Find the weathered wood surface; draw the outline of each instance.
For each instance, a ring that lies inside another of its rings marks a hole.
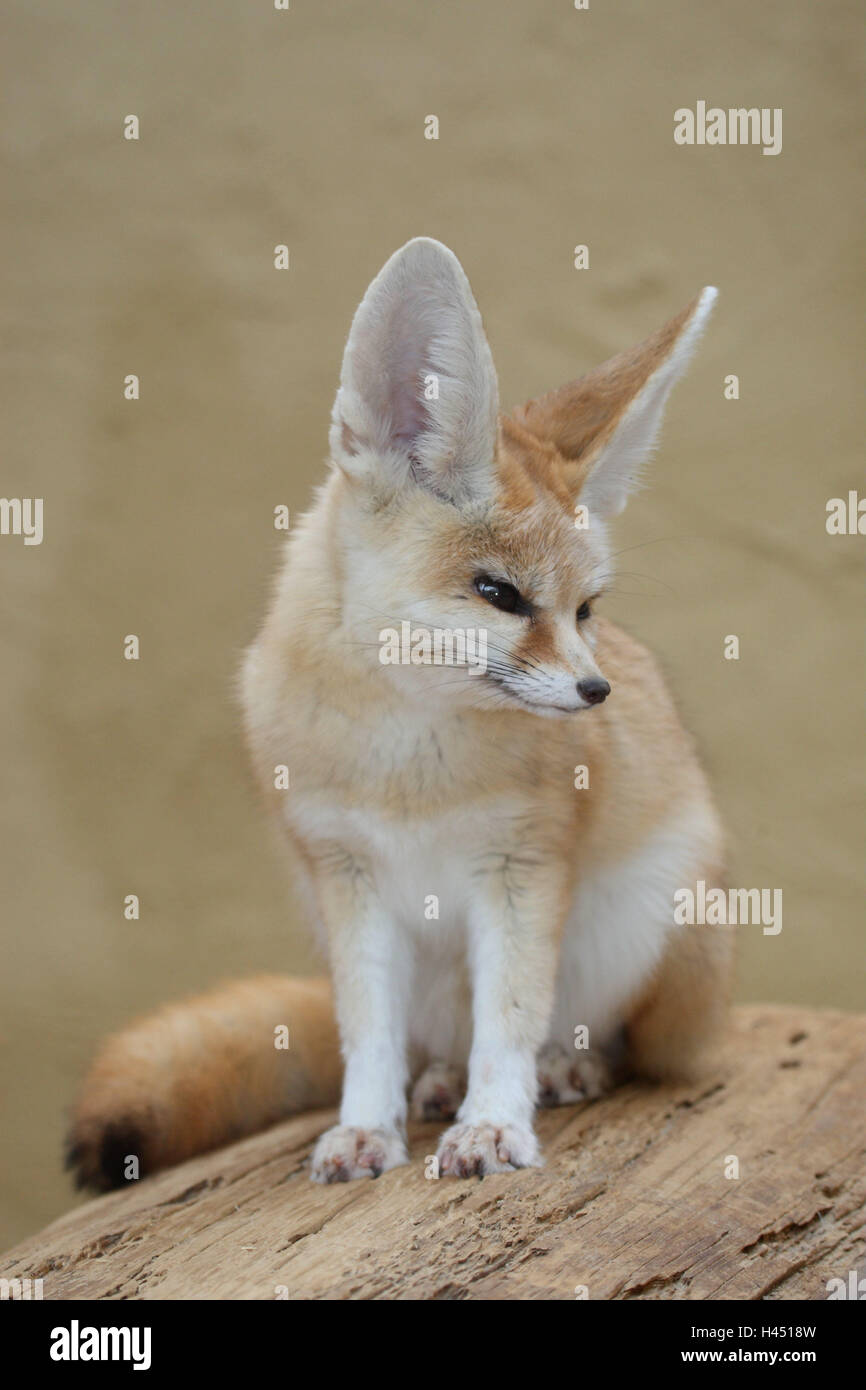
[[[45,1299],[270,1299],[280,1297],[333,1299],[574,1299],[581,1284],[591,1299],[826,1299],[828,1280],[866,1271],[866,1018],[787,1007],[761,1006],[737,1009],[731,1036],[711,1071],[698,1084],[666,1088],[632,1085],[599,1102],[541,1113],[539,1127],[547,1156],[546,1168],[465,1181],[425,1179],[424,1157],[435,1150],[436,1126],[417,1126],[412,1133],[412,1164],[375,1180],[323,1188],[307,1181],[311,1142],[332,1117],[329,1113],[306,1114],[248,1140],[79,1207],[0,1259],[0,1277],[42,1278]],[[740,1178],[725,1177],[731,1155],[739,1160]]]

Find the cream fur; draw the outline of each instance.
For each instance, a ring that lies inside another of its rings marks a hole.
[[[657,1070],[689,1061],[711,1016],[694,994],[676,1001],[675,1057],[662,1051],[679,951],[671,918],[674,889],[720,871],[722,840],[705,781],[652,660],[637,643],[599,617],[578,625],[574,611],[608,582],[611,566],[605,518],[620,509],[655,439],[668,392],[685,366],[715,295],[708,291],[647,349],[620,400],[606,380],[608,405],[595,442],[566,454],[552,441],[564,404],[553,395],[513,421],[497,421],[497,383],[477,309],[457,259],[435,242],[420,239],[393,256],[367,292],[350,333],[331,429],[333,473],[290,542],[275,600],[244,667],[243,700],[252,753],[331,961],[345,1069],[340,1125],[321,1140],[312,1171],[319,1180],[366,1175],[405,1161],[404,1131],[410,1075],[427,1058],[468,1066],[467,1095],[438,1152],[444,1173],[488,1172],[541,1161],[533,1132],[537,1054],[548,1041],[571,1049],[576,1025],[588,1024],[595,1046],[610,1044],[639,1012]],[[449,667],[384,667],[378,661],[378,633],[404,619],[441,627],[486,623],[503,684]],[[534,621],[492,608],[472,588],[477,572],[496,574],[530,596],[539,616]],[[687,943],[704,960],[703,987],[714,1001],[724,996],[728,950]],[[589,710],[575,683],[603,675],[614,687],[609,702]],[[571,508],[578,497],[591,507],[590,531],[575,530]],[[274,791],[274,765],[290,767],[290,790]],[[429,372],[439,381],[439,401],[418,398]],[[590,789],[574,790],[573,768],[590,767]],[[430,894],[438,897],[438,919],[424,914]]]
[[[724,1018],[732,945],[727,929],[675,927],[672,895],[697,879],[722,881],[721,832],[701,770],[651,657],[637,642],[585,608],[611,580],[608,523],[636,484],[656,436],[665,402],[706,321],[715,292],[706,291],[644,342],[557,390],[500,418],[495,372],[468,282],[452,252],[420,239],[394,255],[363,298],[349,337],[331,428],[333,472],[291,539],[270,611],[244,665],[243,703],[252,753],[310,922],[330,956],[344,1070],[340,1123],[319,1140],[312,1175],[321,1182],[373,1175],[404,1161],[408,1083],[416,1115],[456,1120],[438,1145],[440,1172],[464,1176],[541,1162],[532,1122],[536,1102],[567,1103],[599,1095],[623,1064],[651,1077],[687,1071]],[[330,984],[267,977],[228,985],[162,1010],[107,1040],[92,1065],[74,1109],[67,1154],[81,1184],[109,1186],[124,1182],[129,1154],[149,1172],[263,1127],[295,1109],[333,1103],[339,1088],[340,1060]],[[380,664],[380,632],[405,620],[418,627],[484,627],[490,660],[485,674],[453,666]],[[514,585],[532,606],[524,615],[491,606],[475,586],[479,575]],[[591,709],[576,685],[604,677],[613,687],[608,701]],[[291,1048],[274,1049],[277,1024],[290,1026]],[[289,766],[290,789],[274,789],[277,764]],[[575,505],[589,507],[589,529],[575,529]],[[588,1029],[590,1050],[575,1050],[575,1029]],[[589,768],[590,787],[574,788],[578,765]]]

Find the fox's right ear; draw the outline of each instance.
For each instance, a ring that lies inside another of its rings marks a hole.
[[[642,469],[653,448],[671,389],[686,369],[716,300],[717,291],[709,286],[676,316],[637,346],[614,357],[588,374],[514,411],[515,420],[539,438],[554,445],[567,463],[566,477],[575,494],[602,518],[618,514],[640,479]]]
[[[418,237],[396,252],[374,279],[356,313],[347,342],[330,433],[332,459],[347,474],[357,477],[385,472],[392,487],[411,479],[456,505],[485,499],[492,487],[492,464],[497,432],[498,394],[495,371],[480,316],[467,279],[455,255],[437,241]]]

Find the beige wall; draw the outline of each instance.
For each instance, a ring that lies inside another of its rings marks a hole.
[[[43,1223],[71,1200],[57,1166],[66,1104],[97,1038],[134,1012],[223,976],[264,968],[308,968],[291,899],[250,786],[231,691],[239,653],[258,622],[278,547],[269,519],[276,502],[303,509],[321,468],[342,343],[357,299],[387,254],[415,233],[443,238],[463,259],[486,317],[506,404],[561,382],[653,329],[708,282],[722,289],[717,315],[690,376],[674,398],[652,485],[621,521],[624,577],[607,611],[657,648],[706,755],[731,832],[735,884],[784,889],[784,931],[774,938],[744,927],[740,996],[861,1006],[861,539],[826,536],[825,501],[857,485],[858,272],[860,27],[854,0],[592,5],[584,14],[560,2],[303,4],[277,14],[268,0],[214,0],[198,5],[10,0],[4,26],[10,65],[3,139],[11,201],[2,244],[6,327],[4,493],[45,498],[45,542],[38,548],[0,537],[3,928],[0,1246]],[[784,152],[674,146],[673,110],[696,103],[784,108]],[[143,643],[139,664],[121,660],[122,636],[134,631]],[[442,122],[439,143],[423,140],[423,118],[434,112]],[[591,270],[572,269],[571,247],[589,243]],[[291,245],[291,271],[273,270],[272,247]],[[125,114],[141,117],[140,142],[120,138]],[[741,637],[740,662],[721,659],[725,634]],[[140,374],[142,400],[124,402],[122,380]],[[125,922],[121,902],[140,893],[142,920]],[[740,375],[741,400],[723,400],[725,374]]]

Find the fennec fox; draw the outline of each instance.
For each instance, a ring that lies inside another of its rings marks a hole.
[[[329,957],[335,1005],[326,981],[254,979],[166,1009],[106,1042],[74,1111],[69,1157],[82,1183],[109,1186],[122,1180],[124,1156],[137,1153],[144,1173],[255,1130],[296,1109],[334,1103],[343,1084],[339,1123],[318,1139],[311,1174],[320,1183],[370,1177],[407,1162],[406,1115],[455,1121],[438,1141],[439,1172],[464,1177],[541,1163],[533,1125],[535,1106],[597,1096],[622,1071],[660,1077],[688,1070],[725,1015],[730,957],[728,930],[674,925],[674,893],[694,881],[722,882],[721,833],[705,780],[651,655],[597,611],[614,574],[607,522],[622,509],[655,440],[669,391],[686,367],[716,297],[709,288],[649,339],[573,382],[502,416],[491,355],[466,275],[448,248],[422,237],[398,250],[373,281],[351,324],[332,420],[330,476],[288,544],[285,565],[263,629],[246,657],[242,681],[246,728],[260,782],[283,830],[298,889]],[[435,661],[416,633],[471,631],[483,636],[486,661]],[[410,625],[414,657],[385,663],[382,652]],[[290,1027],[290,1050],[273,1046],[278,1024]],[[274,787],[277,764],[289,767],[289,790]]]

